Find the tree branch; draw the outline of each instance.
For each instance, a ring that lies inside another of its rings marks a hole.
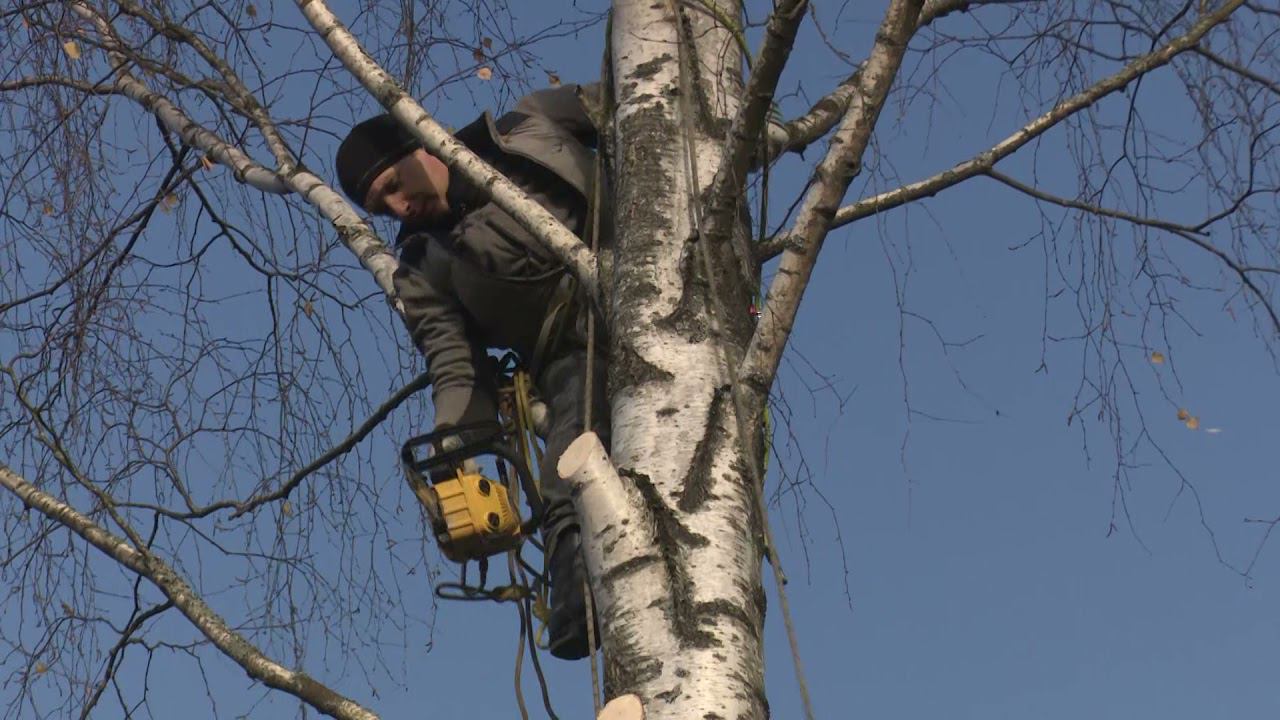
[[[672,633],[672,623],[665,614],[671,595],[666,569],[662,558],[654,521],[636,484],[623,482],[595,432],[587,432],[577,438],[563,453],[557,465],[557,473],[571,485],[583,535],[582,547],[593,591],[599,595],[599,607],[607,616],[600,621],[604,625],[625,606],[633,616],[628,620],[644,630],[646,646],[678,652],[680,645]],[[617,638],[616,633],[605,633],[606,651],[611,638]],[[617,596],[627,597],[626,604],[612,600]]]
[[[1055,195],[1026,184],[1010,176],[993,169],[984,171],[984,175],[1026,195],[1061,207],[1083,211],[1091,214],[1125,221],[1130,223],[1168,231],[1172,233],[1206,235],[1202,228],[1137,215]]]
[[[371,414],[363,423],[344,439],[306,466],[293,473],[288,480],[277,489],[273,491],[249,500],[239,505],[231,517],[234,518],[252,511],[266,503],[287,498],[306,477],[352,449],[406,400],[415,393],[430,386],[429,374],[424,372],[420,374],[390,397]],[[215,508],[206,508],[206,512],[210,510]]]
[[[768,155],[765,161],[787,152],[800,152],[829,132],[843,116],[857,88],[861,64],[855,71],[828,94],[812,105],[809,111],[787,122],[770,124],[768,128]],[[1014,4],[1033,0],[927,0],[917,20],[917,31],[943,17],[959,12],[969,12],[973,6]]]
[[[1245,78],[1262,86],[1275,95],[1280,96],[1280,84],[1246,67],[1221,56],[1204,47],[1197,46],[1193,49],[1195,53],[1205,58],[1214,64],[1230,72]]]
[[[0,484],[18,497],[28,506],[75,533],[112,559],[151,582],[221,651],[240,666],[253,678],[296,697],[325,715],[343,720],[377,720],[375,714],[300,672],[292,671],[269,658],[228,625],[225,620],[210,608],[181,576],[155,555],[111,534],[67,504],[40,490],[4,465],[0,463]]]
[[[4,82],[0,82],[0,92],[8,92],[40,87],[53,86],[61,86],[91,95],[110,95],[119,94],[119,90],[112,85],[106,85],[80,80],[58,75],[37,75]]]
[[[1075,95],[1062,101],[991,148],[970,159],[930,177],[843,207],[836,212],[831,224],[833,229],[925,197],[929,197],[972,177],[983,174],[997,163],[1077,112],[1092,105],[1110,93],[1118,91],[1137,78],[1168,63],[1177,55],[1194,47],[1205,34],[1226,20],[1243,4],[1243,0],[1231,0],[1219,9],[1201,18],[1186,34],[1131,62],[1118,72]],[[791,240],[783,236],[760,246],[759,258],[766,260],[784,251]]]
[[[732,233],[732,224],[760,137],[779,79],[791,52],[797,32],[808,5],[807,0],[785,0],[774,9],[765,29],[765,37],[743,94],[744,100],[731,124],[719,167],[708,189],[704,227],[708,242],[715,244],[726,241]],[[745,268],[751,268],[753,259],[749,254],[751,249],[735,247]]]
[[[1194,47],[1208,31],[1225,21],[1244,1],[1233,0],[1222,8],[1204,17],[1184,35],[1126,65],[1122,70],[1058,104],[983,153],[925,179],[859,201],[839,209],[832,222],[833,229],[937,193],[975,176],[984,174],[998,162],[1080,110],[1090,106],[1107,95],[1120,89],[1142,75],[1166,64],[1175,56]],[[762,262],[781,254],[798,241],[788,233],[781,233],[758,245],[757,257]]]
[[[128,61],[106,20],[85,4],[78,2],[72,7],[78,14],[94,24],[117,67],[116,88],[155,115],[165,127],[179,135],[185,143],[203,151],[214,160],[231,168],[237,180],[265,192],[277,194],[297,193],[316,208],[334,226],[343,242],[369,272],[396,312],[403,315],[403,308],[394,287],[393,276],[399,265],[398,259],[345,199],[320,178],[293,161],[291,154],[277,143],[273,147],[287,172],[281,174],[264,167],[187,116],[183,111],[128,72]],[[272,126],[268,120],[260,129],[267,134]]]
[[[137,4],[128,0],[117,0],[117,4],[125,14],[142,20],[157,33],[188,45],[210,66],[218,72],[226,86],[226,98],[257,125],[283,174],[288,176],[299,163],[276,127],[269,114],[227,62],[215,52],[190,29],[161,19],[145,11]]]
[[[804,199],[795,224],[795,235],[802,240],[803,251],[786,251],[768,292],[757,327],[744,356],[739,376],[760,398],[767,395],[792,328],[800,302],[836,209],[854,176],[860,171],[862,157],[918,22],[923,0],[893,0],[877,32],[875,42],[858,76],[857,90],[824,158],[815,171],[815,179]]]
[[[1237,275],[1246,289],[1256,297],[1268,314],[1276,332],[1280,334],[1280,317],[1267,294],[1248,277],[1248,272],[1276,272],[1275,269],[1245,266],[1205,238],[1204,224],[1196,226],[1184,225],[1136,215],[1057,196],[1021,182],[996,170],[988,170],[985,174],[1009,187],[1039,200],[1063,207],[1166,231],[1182,238],[1213,255]]]
[[[231,168],[237,180],[267,193],[286,194],[291,189],[281,176],[253,160],[241,151],[191,119],[182,110],[141,81],[128,70],[129,61],[105,18],[84,3],[77,2],[72,5],[75,12],[93,24],[109,54],[116,74],[115,89],[141,105],[159,119],[164,126],[182,138],[183,142],[205,153],[212,160]]]
[[[599,300],[595,256],[583,242],[544,208],[526,196],[522,190],[480,158],[438,124],[360,45],[358,41],[321,0],[297,0],[297,4],[308,21],[324,39],[334,54],[391,115],[418,138],[432,154],[475,184],[488,190],[494,203],[513,217],[519,224],[547,247],[576,277],[590,297]]]

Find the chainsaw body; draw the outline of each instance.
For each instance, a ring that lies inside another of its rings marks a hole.
[[[533,531],[541,514],[541,502],[525,462],[511,448],[500,425],[494,421],[451,427],[412,438],[403,445],[401,457],[409,485],[424,507],[442,553],[455,563],[482,559],[519,547],[525,534]],[[468,461],[485,456],[494,458],[501,480],[494,480],[470,468]],[[534,517],[523,524],[513,496],[522,485]],[[511,481],[508,468],[513,470],[519,485]]]

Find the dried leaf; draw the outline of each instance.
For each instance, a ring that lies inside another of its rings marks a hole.
[[[1177,417],[1179,421],[1184,421],[1184,422],[1190,418],[1190,413],[1184,408],[1180,408],[1177,413]]]
[[[177,206],[179,200],[176,194],[170,193],[163,198],[160,204],[161,209],[167,213]]]
[[[36,674],[43,674],[47,672],[48,668],[46,664],[42,662],[37,662],[33,669]]]
[[[480,48],[473,49],[473,59],[477,62],[483,62],[486,58],[484,51]]]
[[[484,49],[489,49],[492,47],[492,40],[487,37],[483,37],[481,43]]]
[[[42,210],[43,214],[47,216],[51,216],[54,212],[54,206],[50,202],[46,201],[43,205]]]
[[[215,163],[206,155],[202,155],[200,159],[201,164],[205,171],[211,171],[215,168]]]
[[[477,78],[483,81],[487,81],[491,79],[493,74],[491,69],[487,67],[482,67],[477,70],[476,74]]]
[[[73,608],[65,602],[61,602],[61,608],[66,616],[74,616],[75,612]]]
[[[256,7],[252,4],[248,4],[245,9],[246,15],[251,18],[257,18],[257,11]]]
[[[548,81],[551,87],[557,87],[561,85],[561,80],[557,73],[548,73]]]
[[[292,513],[292,507],[290,502],[286,500],[282,504],[281,509],[282,515],[286,516],[290,516]]]
[[[1200,425],[1199,419],[1195,416],[1190,416],[1185,422],[1186,427],[1191,430],[1198,430]]]
[[[304,313],[308,318],[312,317],[314,312],[314,308],[313,304],[311,300],[308,300],[303,304],[302,309]]]
[[[65,41],[62,46],[68,57],[72,60],[78,60],[81,56],[81,52],[76,42],[72,40]]]
[[[1165,358],[1164,354],[1158,351],[1153,351],[1150,356],[1150,359],[1153,364],[1159,365],[1165,363]]]

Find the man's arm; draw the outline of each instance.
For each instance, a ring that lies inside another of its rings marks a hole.
[[[515,107],[515,111],[545,117],[568,131],[582,144],[591,148],[597,148],[597,131],[583,103],[583,97],[594,106],[599,105],[599,92],[601,88],[599,82],[585,85],[563,85],[559,87],[537,91],[521,99]]]
[[[489,360],[484,348],[470,339],[462,311],[450,295],[433,286],[425,275],[403,264],[394,274],[394,284],[405,309],[404,319],[414,344],[425,356],[432,385],[436,428],[494,419],[497,413],[491,377],[486,373]]]

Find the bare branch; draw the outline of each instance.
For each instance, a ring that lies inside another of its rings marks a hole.
[[[991,148],[970,159],[930,177],[840,208],[830,224],[832,229],[937,193],[970,178],[983,174],[997,163],[1079,111],[1092,105],[1104,97],[1121,89],[1134,80],[1166,64],[1176,56],[1194,47],[1210,30],[1224,22],[1243,4],[1243,0],[1231,0],[1218,9],[1202,18],[1183,35],[1159,48],[1132,61],[1121,70],[1079,93],[1062,101]],[[778,242],[762,249],[762,257],[771,257],[783,249]]]
[[[982,174],[1007,186],[1034,198],[1063,207],[1082,211],[1095,215],[1117,219],[1134,224],[1168,231],[1173,233],[1184,234],[1204,235],[1203,227],[1181,224],[1154,218],[1146,217],[1073,199],[1057,196],[1024,183],[991,168]]]
[[[786,0],[776,6],[765,29],[765,37],[743,94],[744,100],[730,126],[720,165],[708,189],[705,223],[707,241],[713,244],[723,242],[731,235],[732,223],[750,167],[783,69],[790,55],[798,28],[805,15],[808,0]],[[749,248],[740,251],[741,261],[748,270],[752,262]]]
[[[221,651],[254,678],[269,686],[291,694],[325,715],[344,720],[377,720],[375,714],[317,682],[305,674],[288,669],[265,655],[229,626],[224,619],[210,608],[184,579],[155,555],[111,534],[67,504],[40,490],[4,465],[0,463],[0,484],[21,499],[23,503],[71,530],[112,559],[150,581]]]
[[[1280,83],[1250,69],[1232,61],[1202,46],[1195,46],[1194,52],[1222,68],[1236,74],[1260,85],[1280,97]]]
[[[787,251],[768,292],[757,327],[745,354],[739,375],[752,390],[763,397],[771,385],[797,313],[802,296],[829,228],[831,218],[852,179],[860,169],[862,157],[916,27],[922,4],[922,0],[895,0],[887,10],[870,53],[858,77],[858,88],[824,158],[815,171],[815,181],[806,194],[795,224],[797,237],[803,238],[803,251]]]
[[[7,92],[49,86],[60,86],[75,90],[82,93],[93,95],[106,95],[121,94],[115,86],[90,82],[58,75],[40,75],[38,76],[26,77],[15,80],[0,82],[0,92]]]
[[[372,431],[409,397],[430,385],[429,375],[424,372],[405,385],[380,406],[346,438],[306,466],[297,471],[279,488],[269,493],[259,496],[239,505],[232,517],[236,517],[254,510],[269,502],[286,499],[306,477],[348,452]]]
[[[860,67],[829,93],[811,106],[810,110],[791,120],[781,123],[771,123],[768,128],[768,158],[773,158],[787,152],[800,152],[827,134],[842,117],[858,87]],[[969,12],[974,6],[1014,4],[1033,0],[927,0],[917,20],[917,31],[939,19],[958,12]]]
[[[236,179],[264,192],[280,194],[296,192],[312,204],[334,225],[343,241],[371,274],[397,312],[403,312],[391,278],[399,264],[395,256],[360,217],[354,208],[319,177],[299,166],[274,132],[274,125],[259,107],[259,128],[267,135],[284,173],[277,173],[258,164],[242,152],[192,120],[178,107],[129,73],[126,68],[128,63],[107,21],[93,9],[78,1],[73,6],[76,12],[94,24],[118,67],[116,85],[121,93],[133,99],[155,115],[166,127],[180,136],[185,143],[205,152],[214,160],[233,169]],[[251,94],[241,86],[242,94],[251,98]],[[255,100],[250,107],[258,107]]]
[[[299,8],[338,58],[391,115],[414,133],[430,152],[476,185],[487,189],[496,205],[516,219],[519,224],[547,247],[576,277],[589,297],[599,299],[595,256],[585,244],[541,205],[527,197],[522,190],[471,151],[436,122],[361,46],[358,41],[321,0],[298,0]]]
[[[1270,268],[1257,268],[1244,265],[1204,237],[1205,222],[1195,226],[1179,224],[1152,218],[1148,218],[1067,198],[1062,198],[1021,182],[1009,176],[994,170],[988,170],[984,174],[1016,190],[1039,200],[1066,208],[1078,210],[1099,216],[1119,219],[1133,224],[1155,228],[1171,233],[1188,241],[1216,257],[1239,277],[1241,282],[1266,310],[1272,322],[1273,329],[1280,334],[1280,316],[1267,294],[1249,276],[1249,272],[1277,272]]]
[[[182,138],[185,143],[206,153],[211,159],[232,169],[237,179],[264,192],[279,194],[288,193],[289,187],[280,176],[254,161],[237,148],[231,145],[189,118],[183,111],[128,71],[130,62],[107,20],[95,10],[82,2],[75,2],[72,6],[75,12],[93,24],[116,69],[115,90],[137,102],[153,114],[170,130]]]

